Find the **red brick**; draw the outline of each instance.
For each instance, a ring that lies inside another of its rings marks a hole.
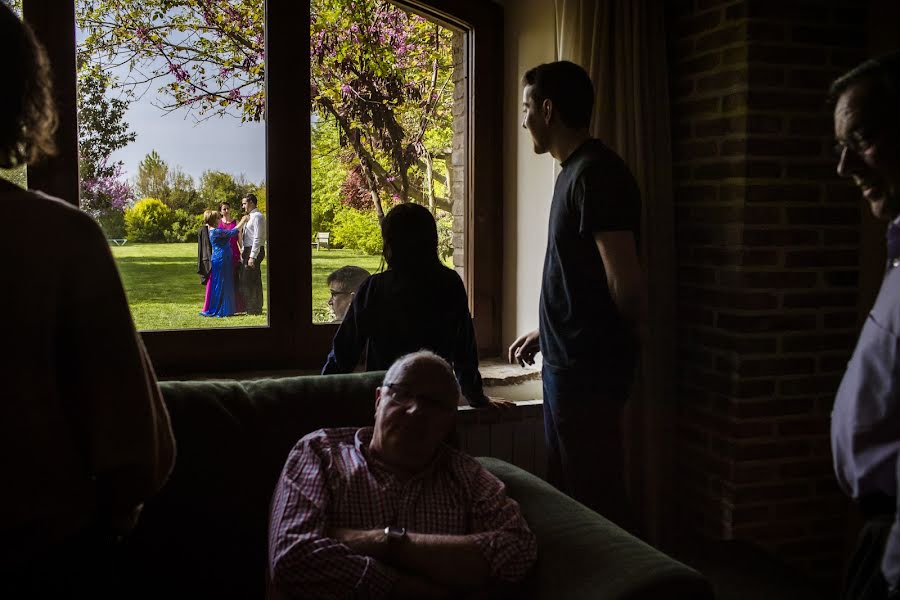
[[[743,234],[743,244],[749,246],[789,246],[816,245],[819,241],[819,232],[816,230],[794,229],[746,229]]]
[[[855,208],[833,207],[787,207],[787,219],[789,224],[808,225],[847,225],[859,222],[859,210]]]
[[[747,152],[752,156],[800,156],[805,157],[814,156],[818,156],[822,154],[822,143],[819,141],[777,138],[762,138],[754,137],[747,140]]]
[[[789,133],[799,135],[810,135],[821,136],[822,138],[829,139],[833,136],[833,118],[824,107],[822,107],[820,116],[815,117],[805,116],[798,116],[790,118],[789,127]]]
[[[775,353],[777,345],[777,341],[775,337],[750,336],[742,334],[732,334],[716,330],[709,331],[699,331],[692,334],[693,339],[700,343],[716,349],[733,351],[743,353],[752,354]]]
[[[847,352],[846,354],[842,353],[837,355],[829,356],[822,356],[818,358],[818,366],[821,371],[826,372],[835,372],[842,375],[846,368],[851,353]],[[829,391],[837,391],[837,385],[836,385]]]
[[[779,0],[755,0],[747,3],[748,7],[747,16],[751,18],[762,18],[790,20],[796,20],[801,22],[820,23],[827,22],[828,14],[819,2],[803,2]]]
[[[781,131],[783,126],[783,121],[780,117],[767,115],[748,115],[746,128],[748,133],[756,134],[777,133]]]
[[[808,459],[784,464],[779,466],[778,470],[780,477],[787,479],[798,478],[807,478],[818,477],[825,473],[832,473],[832,464],[830,460],[816,459]],[[806,423],[808,428],[819,427],[823,425],[822,421],[814,419],[807,419],[796,423]],[[827,432],[828,428],[828,421],[825,419],[824,424]]]
[[[814,369],[815,361],[811,358],[796,358],[780,357],[778,358],[752,359],[741,358],[737,373],[741,377],[780,376],[810,373]]]
[[[781,174],[781,166],[775,162],[755,160],[748,160],[746,163],[746,170],[745,175],[749,178],[768,178],[779,177]]]
[[[747,106],[754,109],[780,111],[784,112],[793,111],[800,111],[807,112],[821,109],[824,102],[822,93],[801,91],[775,91],[771,90],[759,91],[751,88],[747,93]]]
[[[739,286],[756,289],[771,288],[782,290],[787,289],[811,288],[816,284],[818,279],[816,273],[799,271],[746,271],[724,271],[719,276],[720,282],[725,285]]]
[[[711,202],[716,202],[718,195],[718,187],[711,185],[681,185],[674,188],[674,196],[678,202],[694,202],[698,203]]]
[[[815,46],[835,46],[846,47],[849,45],[855,45],[860,48],[864,47],[865,43],[864,37],[858,28],[838,27],[829,26],[827,27],[813,27],[801,25],[792,27],[791,37],[794,42],[817,45]]]
[[[680,38],[687,37],[691,37],[712,29],[721,22],[722,15],[722,11],[711,11],[699,14],[695,14],[687,18],[681,19],[677,21],[673,29],[674,35]]]
[[[808,375],[802,378],[781,380],[778,385],[779,394],[785,396],[796,396],[800,395],[805,396],[824,392],[831,393],[836,392],[840,380],[840,376],[828,375],[818,375],[816,376]],[[811,373],[814,369],[810,368],[807,372]]]
[[[735,44],[747,40],[747,32],[746,23],[737,23],[739,24],[721,28],[715,31],[700,36],[695,42],[695,51],[700,52],[716,49]]]
[[[778,264],[778,252],[769,250],[743,250],[735,248],[718,248],[702,247],[693,249],[690,253],[690,260],[713,266],[774,266]]]
[[[776,458],[789,458],[809,455],[809,444],[804,441],[797,441],[793,440],[781,442],[772,441],[760,442],[742,442],[737,444],[735,450],[735,456],[736,460],[752,460]]]
[[[749,54],[749,49],[747,45],[740,46],[728,48],[721,52],[723,66],[728,66],[748,63],[747,62]]]
[[[747,332],[778,332],[812,330],[817,327],[816,315],[772,314],[759,314],[755,315],[735,314],[720,312],[716,318],[716,326],[726,331]]]
[[[839,184],[835,181],[828,186],[826,192],[826,201],[836,203],[842,203],[851,205],[856,208],[863,200],[860,190],[854,185],[844,184]],[[836,163],[833,163],[831,177],[837,178],[834,171]]]
[[[779,483],[777,484],[766,484],[742,486],[736,490],[736,498],[738,502],[747,503],[765,501],[773,501],[808,497],[811,491],[809,485],[804,483]]]
[[[744,221],[747,224],[778,224],[782,223],[783,208],[776,206],[746,206],[743,211]]]
[[[803,69],[793,69],[789,71],[788,83],[788,87],[804,89],[817,90],[824,93],[829,87],[831,83],[835,78],[835,72],[831,70]]]
[[[821,188],[818,184],[764,185],[755,184],[747,186],[747,202],[772,202],[784,204],[793,203],[809,203],[818,201],[821,197]]]
[[[829,64],[842,70],[848,69],[854,67],[862,61],[866,56],[864,51],[855,49],[853,50],[839,49],[835,48],[830,51],[830,57]]]
[[[741,91],[739,92],[729,94],[722,98],[722,103],[721,110],[723,113],[738,112],[745,112],[748,105],[748,97],[746,91]]]
[[[843,270],[841,271],[827,271],[822,274],[823,279],[827,285],[835,287],[848,287],[855,288],[858,286],[859,274],[858,270]]]
[[[827,57],[827,51],[820,48],[800,47],[783,44],[755,44],[750,46],[748,56],[750,61],[768,64],[781,64],[791,66],[807,65],[818,66],[825,64]],[[820,93],[820,101],[822,100]]]
[[[808,398],[779,398],[764,400],[743,400],[735,404],[735,416],[740,419],[749,418],[779,417],[789,415],[798,415],[809,414],[813,409],[813,402]]]
[[[781,345],[782,351],[787,353],[800,352],[843,351],[852,348],[856,338],[855,334],[843,333],[830,333],[801,334],[787,335],[782,337]]]
[[[695,266],[680,266],[677,272],[679,282],[690,284],[711,284],[716,282],[716,270],[714,269]]]
[[[674,107],[673,114],[678,118],[692,116],[697,116],[705,114],[717,114],[719,111],[719,100],[716,98],[708,98],[685,101],[676,99]]]
[[[858,318],[856,310],[846,310],[827,313],[824,316],[824,321],[825,327],[831,329],[848,328],[852,328],[856,326]]]
[[[678,161],[682,161],[697,158],[709,158],[718,155],[717,143],[713,141],[692,141],[690,142],[683,142],[674,144],[673,149],[673,158]]]
[[[820,249],[816,250],[808,250],[788,251],[785,256],[785,267],[812,267],[857,266],[859,262],[859,256],[857,252],[852,250],[831,250]]]
[[[748,72],[744,69],[722,72],[698,78],[696,84],[696,91],[701,92],[720,91],[729,90],[735,88],[745,88],[749,77]]]
[[[860,236],[858,231],[854,229],[827,229],[824,233],[824,241],[826,245],[849,244],[856,246],[859,242]]]
[[[844,515],[845,507],[844,503],[839,500],[827,498],[817,498],[775,505],[775,520],[788,520],[798,518],[826,518]]]
[[[834,160],[828,159],[820,159],[819,161],[813,162],[791,163],[786,164],[785,169],[785,174],[787,178],[808,179],[819,181],[827,181],[835,177],[835,164]],[[826,199],[830,199],[829,196],[831,190],[830,186],[826,188]]]

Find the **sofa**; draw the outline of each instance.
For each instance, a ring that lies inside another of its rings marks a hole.
[[[267,538],[267,515],[271,494],[290,448],[306,433],[325,427],[372,425],[374,417],[374,391],[383,377],[383,372],[328,376],[309,376],[239,381],[162,382],[161,387],[170,414],[178,448],[177,464],[162,492],[146,503],[139,525],[123,545],[123,571],[128,583],[128,598],[203,598],[252,600],[264,597]],[[518,501],[539,542],[539,560],[522,589],[520,597],[565,599],[600,598],[612,600],[681,598],[701,600],[712,597],[710,585],[700,574],[652,548],[525,471],[495,458],[481,458],[482,463],[506,484],[509,495]]]

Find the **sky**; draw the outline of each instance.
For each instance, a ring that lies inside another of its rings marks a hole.
[[[157,95],[152,90],[129,106],[125,119],[138,137],[135,141],[112,155],[113,160],[122,160],[126,176],[130,181],[136,175],[139,163],[151,150],[155,150],[170,168],[177,166],[193,177],[196,184],[204,170],[219,170],[238,175],[243,173],[248,181],[258,183],[265,179],[265,123],[241,123],[240,119],[230,116],[214,117],[198,123],[196,117],[183,110],[166,114],[152,104]]]

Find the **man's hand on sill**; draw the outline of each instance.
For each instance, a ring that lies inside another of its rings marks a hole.
[[[487,410],[501,411],[505,411],[516,406],[516,402],[501,398],[488,396],[489,404],[478,408],[483,408]]]

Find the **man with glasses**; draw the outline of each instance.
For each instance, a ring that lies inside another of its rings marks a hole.
[[[875,217],[887,224],[887,259],[886,270],[879,294],[861,331],[858,342],[838,390],[832,413],[831,434],[834,468],[839,485],[855,501],[865,520],[845,583],[844,598],[858,600],[900,598],[900,526],[897,521],[898,477],[900,442],[900,111],[900,52],[877,59],[868,60],[834,82],[829,95],[834,105],[834,127],[838,157],[837,174],[854,180]]]
[[[275,492],[270,518],[268,576],[274,597],[372,597],[427,598],[447,597],[520,582],[536,558],[536,543],[516,502],[506,496],[504,485],[469,456],[443,443],[455,426],[460,389],[449,363],[431,352],[423,351],[400,357],[388,370],[383,385],[375,391],[375,427],[319,430],[302,438],[290,453]]]
[[[327,279],[330,292],[328,303],[334,314],[333,323],[341,323],[346,315],[356,291],[370,274],[367,270],[357,266],[347,265],[332,272]]]

